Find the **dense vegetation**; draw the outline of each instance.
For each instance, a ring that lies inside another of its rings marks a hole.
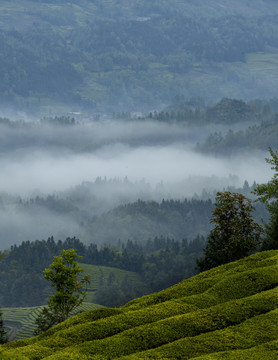
[[[50,290],[47,283],[43,278],[43,270],[51,263],[53,256],[58,254],[62,249],[74,248],[83,257],[82,263],[107,266],[132,271],[138,273],[144,281],[144,285],[132,281],[127,277],[121,280],[112,273],[107,277],[100,277],[96,294],[93,298],[94,302],[109,306],[117,306],[135,297],[145,293],[162,289],[196,273],[195,259],[201,255],[204,247],[204,238],[198,237],[191,242],[174,240],[169,238],[160,237],[148,241],[144,244],[140,244],[129,241],[118,247],[106,245],[99,248],[93,244],[86,246],[75,238],[69,238],[64,241],[55,242],[52,237],[46,241],[24,242],[20,245],[11,247],[4,255],[0,264],[1,302],[2,306],[32,306],[45,304]]]
[[[1,237],[2,251],[11,244],[20,243],[24,240],[36,238],[40,232],[52,235],[66,237],[72,234],[77,236],[87,243],[95,243],[99,245],[107,243],[117,245],[119,239],[123,241],[130,239],[138,241],[145,241],[156,236],[170,236],[180,240],[184,238],[194,239],[198,234],[204,235],[208,232],[210,215],[213,208],[212,200],[165,200],[161,202],[136,200],[138,190],[142,189],[141,195],[147,198],[149,195],[147,183],[137,186],[129,182],[115,181],[108,182],[104,180],[90,183],[85,183],[70,190],[59,194],[44,196],[39,196],[29,199],[22,199],[17,196],[0,195],[2,215],[9,213],[7,221],[3,221]],[[114,209],[112,204],[129,203],[132,198],[137,202],[119,206]],[[14,229],[10,227],[11,218],[14,220]],[[30,230],[24,223],[34,226]],[[110,205],[112,209],[108,211]]]
[[[263,150],[267,150],[269,146],[276,148],[278,147],[277,138],[276,134],[277,134],[278,127],[277,116],[273,116],[271,120],[254,125],[249,127],[245,130],[240,130],[236,131],[230,130],[224,135],[220,132],[216,132],[210,135],[203,143],[198,145],[197,149],[203,153],[226,154],[239,153],[245,149],[254,150],[258,149]]]
[[[222,98],[217,104],[206,105],[204,99],[198,98],[185,99],[185,97],[180,95],[181,96],[175,96],[170,104],[163,110],[159,112],[150,112],[147,118],[152,120],[156,120],[162,122],[176,122],[181,124],[190,125],[225,124],[230,125],[238,123],[250,122],[254,122],[261,120],[277,111],[277,100],[275,99],[269,101],[257,100],[246,102],[242,100],[226,98]]]
[[[3,356],[15,360],[17,355],[24,359],[80,359],[156,359],[221,359],[225,357],[232,360],[240,358],[245,360],[254,359],[275,359],[277,354],[277,312],[278,298],[277,294],[278,274],[277,263],[278,255],[277,251],[269,251],[256,254],[244,259],[209,270],[163,291],[134,300],[119,309],[100,309],[78,315],[55,327],[38,337],[10,343],[2,346]]]
[[[251,6],[248,1],[238,2],[221,7],[215,0],[205,4],[198,2],[162,1],[119,2],[115,0],[107,2],[85,0],[81,2],[50,1],[37,1],[26,0],[19,2],[2,1],[0,9],[0,40],[2,51],[0,58],[1,73],[0,84],[0,101],[2,105],[17,106],[29,110],[40,109],[45,111],[49,110],[49,105],[65,104],[68,109],[77,108],[132,108],[140,105],[149,107],[170,99],[174,94],[181,93],[220,98],[221,94],[243,96],[247,93],[249,97],[256,97],[263,92],[269,97],[275,87],[271,71],[264,73],[270,81],[262,83],[260,77],[250,80],[249,75],[253,71],[249,55],[261,53],[266,54],[265,63],[274,54],[278,44],[276,15],[278,11],[276,1],[261,1]],[[208,85],[201,86],[204,82]]]

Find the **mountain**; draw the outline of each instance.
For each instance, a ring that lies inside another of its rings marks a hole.
[[[11,1],[3,0],[0,5],[0,42],[2,51],[0,55],[0,105],[5,108],[48,114],[62,112],[78,112],[131,110],[136,111],[157,108],[170,101],[176,94],[184,94],[187,98],[200,96],[209,101],[218,99],[224,96],[242,98],[272,97],[277,92],[278,34],[278,24],[277,20],[278,6],[275,0],[236,1],[220,0],[199,1],[158,0],[150,2],[146,0],[139,1],[113,0],[104,2],[99,0],[68,1],[36,0]]]
[[[3,359],[82,359],[196,359],[200,360],[217,359],[266,359],[277,359],[278,343],[278,307],[278,251],[268,251],[255,254],[247,258],[209,270],[163,291],[136,299],[119,308],[109,308],[99,309],[80,314],[51,329],[43,335],[10,343],[1,347]]]

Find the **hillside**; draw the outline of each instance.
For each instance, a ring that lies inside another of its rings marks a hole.
[[[98,299],[100,302],[107,302],[114,305],[122,304],[133,298],[146,293],[149,291],[138,273],[123,270],[111,267],[91,265],[89,264],[80,264],[83,269],[85,274],[89,274],[91,281],[86,290],[87,293],[85,301],[74,313],[82,312],[103,307],[103,305],[96,304]],[[36,327],[35,320],[42,306],[23,306],[19,307],[13,306],[7,304],[7,307],[0,308],[3,312],[8,334],[11,339],[20,339],[32,336]],[[36,297],[36,293],[32,287],[25,283],[24,289],[34,301],[34,303],[41,304]],[[24,296],[24,292],[21,291],[20,284],[16,283],[17,292],[18,296],[23,298],[23,303],[27,304],[28,302]],[[48,287],[47,281],[42,280],[48,288],[42,287],[37,291],[45,294],[44,304],[48,298],[46,295],[47,291],[51,291]],[[33,287],[36,282],[35,278],[30,277],[30,280],[26,281],[33,283]],[[4,282],[2,282],[2,289],[6,288]],[[43,278],[43,274],[41,270],[41,278]],[[123,291],[128,287],[129,291]],[[33,292],[33,296],[30,296],[30,292]],[[26,279],[26,274],[22,276]],[[23,268],[21,271],[24,274]]]
[[[132,1],[102,1],[96,0],[70,1],[3,0],[0,5],[0,43],[3,51],[0,55],[0,104],[6,107],[47,114],[70,111],[102,111],[152,109],[168,102],[177,94],[183,94],[187,97],[198,96],[213,100],[226,96],[242,98],[272,97],[277,90],[277,17],[278,9],[277,2],[272,0],[241,1],[215,0],[205,1]]]
[[[15,340],[32,337],[36,328],[35,320],[39,314],[43,306],[37,306],[35,307],[18,307],[0,308],[5,318],[5,325],[9,336],[9,340]],[[94,309],[102,308],[102,305],[94,304],[90,302],[84,302],[75,312],[75,313],[88,311]]]
[[[2,346],[2,359],[47,359],[51,360],[74,359],[196,359],[200,360],[217,359],[266,359],[271,360],[277,359],[278,343],[278,307],[278,251],[269,251],[256,254],[242,260],[209,270],[163,291],[134,300],[119,308],[99,309],[78,315],[55,327],[39,337],[13,342]]]

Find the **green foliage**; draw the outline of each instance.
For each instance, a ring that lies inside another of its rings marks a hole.
[[[4,324],[2,312],[0,310],[0,344],[3,344],[7,342],[7,334]]]
[[[278,249],[278,187],[278,153],[269,148],[269,152],[271,157],[266,159],[267,163],[271,164],[271,169],[274,170],[274,174],[272,178],[268,183],[259,185],[254,189],[254,193],[258,195],[259,200],[266,204],[268,209],[270,213],[270,223],[265,225],[265,231],[266,235],[264,239],[263,238],[262,250]]]
[[[276,351],[275,345],[271,348],[271,343],[277,339],[277,309],[265,315],[263,314],[247,320],[236,326],[230,326],[225,329],[213,331],[173,342],[157,349],[139,353],[125,357],[120,357],[120,359],[129,359],[133,360],[138,359],[191,359],[200,357],[197,356],[210,354],[199,359],[210,359],[211,353],[213,358],[214,353],[222,352],[215,358],[226,359],[225,357],[220,357],[234,352],[237,349],[247,349],[264,344],[264,348],[269,348],[269,353],[261,350],[262,359],[269,359],[264,355],[269,354],[274,355]],[[226,350],[229,352],[222,353]],[[241,354],[242,350],[237,353]]]
[[[200,234],[206,234],[210,225],[209,221],[213,206],[211,200],[192,200],[184,199],[183,201],[170,199],[171,200],[162,200],[162,202],[138,200],[132,203],[127,201],[126,205],[119,206],[101,216],[95,218],[87,223],[87,229],[90,234],[94,234],[96,239],[101,239],[101,243],[110,243],[119,239],[126,242],[130,239],[140,242],[160,236],[168,237],[172,237],[179,240],[186,238],[190,240],[194,239]]]
[[[0,349],[0,354],[1,360],[28,360],[28,358],[24,356],[18,355],[9,355],[3,354],[1,350]]]
[[[196,360],[216,360],[220,359],[235,360],[239,359],[244,360],[260,360],[264,359],[271,360],[275,360],[277,357],[278,345],[278,341],[271,341],[269,343],[257,346],[254,346],[250,349],[238,350],[234,350],[216,353],[208,355],[197,357]]]
[[[47,267],[55,255],[62,249],[74,248],[83,258],[87,264],[81,264],[87,273],[91,274],[92,282],[87,290],[87,299],[91,302],[97,302],[106,306],[116,306],[121,305],[134,298],[150,292],[160,290],[196,273],[195,268],[195,259],[202,254],[204,243],[204,238],[199,236],[189,242],[185,239],[181,241],[163,237],[157,237],[150,239],[144,244],[139,244],[130,240],[120,246],[105,245],[98,248],[96,244],[85,245],[75,238],[68,238],[64,241],[55,242],[52,236],[46,241],[24,242],[18,246],[14,246],[8,251],[0,264],[0,277],[3,287],[2,301],[4,306],[31,306],[46,304],[49,288],[40,273]],[[201,210],[203,202],[196,201],[196,212]],[[207,202],[208,208],[212,207],[211,202]],[[169,205],[171,209],[171,203],[165,202],[165,206]],[[167,217],[165,212],[162,217]],[[184,209],[186,214],[188,209]]]
[[[0,311],[0,344],[3,344],[7,342],[7,332],[4,325],[3,316],[1,309]],[[0,253],[0,259],[2,258],[3,254]]]
[[[82,256],[77,255],[75,249],[70,249],[68,250],[62,250],[61,256],[54,256],[55,261],[50,266],[50,268],[44,270],[44,277],[51,282],[51,286],[54,287],[55,291],[54,295],[49,295],[49,299],[48,306],[44,308],[36,320],[38,327],[35,333],[38,334],[63,321],[78,307],[82,304],[86,295],[86,291],[84,291],[84,285],[89,284],[89,276],[85,275],[81,280],[77,279],[79,274],[84,271],[78,264],[76,260]]]
[[[205,250],[205,256],[201,259],[197,260],[197,264],[200,270],[201,271],[242,258],[246,256],[257,249],[260,242],[260,237],[263,230],[261,226],[254,222],[251,216],[251,212],[255,209],[251,204],[251,201],[241,194],[227,192],[218,192],[216,196],[216,205],[211,222],[215,224],[214,229],[210,232]]]
[[[86,274],[81,280],[77,279],[79,274],[84,271],[78,264],[76,260],[81,258],[81,256],[77,255],[75,249],[70,249],[68,250],[62,250],[61,256],[55,256],[55,261],[50,266],[50,268],[44,271],[44,278],[51,281],[51,285],[55,290],[55,294],[50,296],[49,302],[48,304],[50,308],[55,310],[64,320],[68,317],[70,312],[72,311],[82,303],[87,293],[83,290],[85,285],[89,283],[89,278]]]
[[[3,345],[2,349],[5,356],[21,356],[31,360],[45,358],[50,360],[75,359],[171,359],[188,359],[209,356],[216,359],[226,356],[232,359],[238,354],[249,360],[257,348],[263,359],[266,354],[271,360],[277,349],[278,330],[277,326],[278,312],[278,276],[278,251],[269,251],[256,254],[241,260],[211,269],[161,292],[149,295],[132,301],[119,309],[99,309],[80,314],[57,325],[38,337]],[[209,297],[214,300],[206,301]]]

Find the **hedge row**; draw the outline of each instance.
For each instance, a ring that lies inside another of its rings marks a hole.
[[[186,280],[165,290],[133,300],[121,308],[133,309],[145,307],[172,299],[182,298],[202,294],[211,289],[216,285],[225,280],[228,282],[228,278],[244,273],[248,271],[257,270],[260,272],[262,268],[266,268],[270,266],[277,266],[278,262],[278,252],[274,250],[272,251],[268,251],[257,253],[249,257],[227,264],[217,267]],[[242,286],[241,290],[243,290]],[[193,299],[197,299],[197,297]]]
[[[238,325],[200,335],[179,340],[170,344],[165,345],[155,349],[118,358],[121,360],[131,360],[180,359],[209,360],[228,359],[234,360],[253,359],[252,355],[256,353],[256,345],[265,344],[258,348],[261,357],[257,357],[258,360],[273,359],[264,355],[266,353],[276,354],[276,360],[277,356],[278,342],[277,343],[278,334],[278,309],[269,313],[257,316]],[[242,350],[247,348],[246,352]],[[208,356],[200,356],[206,354]]]

